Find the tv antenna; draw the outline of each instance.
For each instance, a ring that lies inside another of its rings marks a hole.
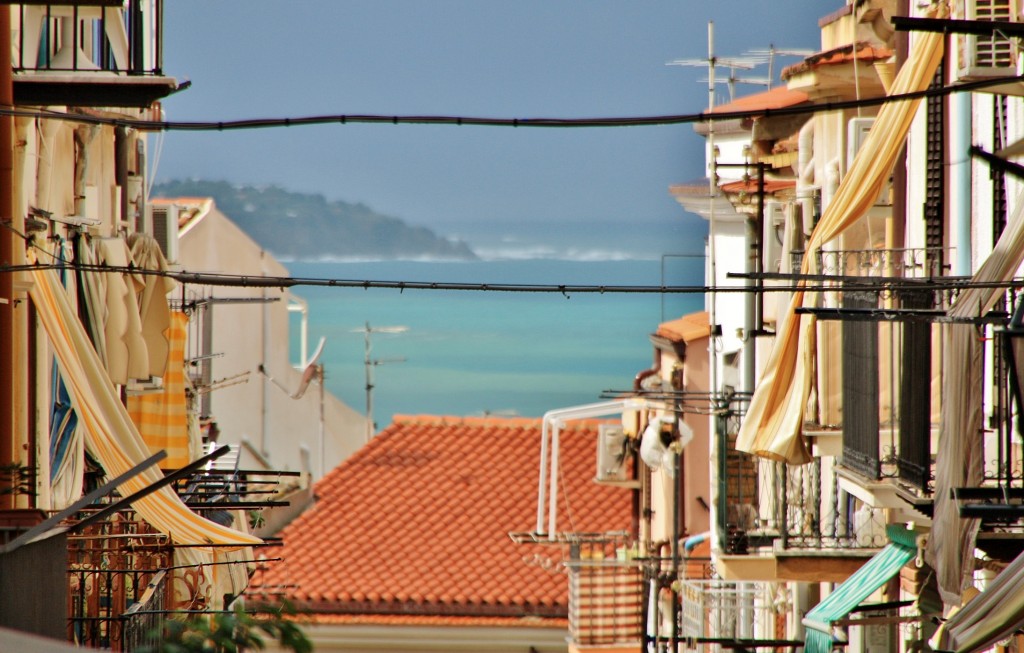
[[[765,58],[768,66],[768,88],[771,89],[774,78],[774,65],[776,56],[796,56],[804,58],[815,54],[815,50],[805,49],[777,49],[774,44],[770,44],[767,49],[756,49],[748,51],[745,55],[749,56]]]
[[[408,326],[389,326],[371,327],[370,323],[366,322],[363,328],[355,329],[351,331],[364,333],[364,354],[365,376],[366,408],[367,431],[365,440],[369,442],[376,433],[376,426],[373,415],[372,391],[374,387],[372,370],[376,366],[387,363],[406,362],[405,357],[399,358],[377,359],[371,358],[372,345],[371,340],[371,333],[389,333],[396,334],[408,331]]]
[[[705,59],[681,59],[668,62],[666,65],[672,65],[698,67],[707,67],[709,71],[708,77],[697,81],[712,85],[716,83],[723,83],[728,84],[730,102],[735,99],[735,83],[742,83],[770,85],[770,80],[765,78],[742,78],[736,76],[736,70],[751,70],[767,62],[767,58],[755,56],[735,57],[722,57],[711,56]],[[728,77],[724,79],[716,79],[713,74],[714,68],[717,66],[728,68],[730,72]]]

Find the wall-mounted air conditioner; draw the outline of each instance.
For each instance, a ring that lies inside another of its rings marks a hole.
[[[957,78],[962,81],[969,81],[988,78],[1015,75],[1018,49],[1014,42],[1001,35],[963,35],[958,38],[958,55]],[[968,20],[987,21],[1018,22],[1018,0],[966,0],[964,18]]]
[[[176,263],[178,259],[178,240],[179,236],[178,221],[178,207],[171,205],[151,206],[151,213],[152,234],[157,241],[165,257],[169,263]]]
[[[789,205],[778,201],[770,200],[765,203],[762,242],[762,257],[764,272],[779,272],[782,252],[782,242],[787,216],[789,212]]]
[[[617,425],[601,424],[599,428],[597,443],[597,466],[595,482],[622,485],[629,485],[633,483],[632,474],[632,464],[633,456],[628,439],[621,426]]]
[[[850,119],[847,126],[846,171],[850,168],[857,154],[865,143],[875,121],[873,117],[860,117]],[[875,206],[891,206],[891,183],[886,183],[875,202]]]

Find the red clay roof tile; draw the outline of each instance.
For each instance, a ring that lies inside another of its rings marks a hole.
[[[854,61],[865,64],[869,64],[890,59],[893,55],[893,51],[888,48],[877,46],[864,42],[859,42],[855,44],[849,44],[811,55],[800,62],[786,67],[781,74],[781,79],[786,80],[798,74],[814,70],[820,67],[850,63]]]
[[[283,546],[273,552],[284,560],[255,575],[252,592],[259,594],[261,587],[288,586],[286,597],[302,609],[322,613],[510,617],[537,616],[563,618],[567,613],[567,582],[559,564],[548,570],[530,562],[537,553],[560,560],[560,552],[513,543],[508,532],[530,530],[536,519],[537,481],[541,427],[541,419],[396,416],[394,423],[316,484],[317,503],[282,532]],[[593,483],[598,421],[569,422],[560,437],[561,482],[565,525],[576,532],[628,531],[631,523],[631,492]]]

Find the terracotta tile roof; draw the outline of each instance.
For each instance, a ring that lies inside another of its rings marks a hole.
[[[781,79],[786,80],[795,75],[813,70],[823,66],[844,64],[852,62],[856,59],[858,63],[869,64],[890,59],[893,55],[893,51],[887,47],[874,46],[865,42],[858,42],[818,53],[805,58],[802,62],[785,67],[781,74]]]
[[[710,315],[706,310],[688,314],[678,319],[660,323],[655,334],[675,342],[684,342],[688,343],[703,337],[707,337],[711,334]]]
[[[783,85],[767,91],[738,98],[728,103],[714,107],[710,113],[722,113],[752,111],[758,111],[768,109],[777,109],[799,105],[810,101],[807,93],[796,90],[791,90]]]
[[[268,551],[267,556],[285,558],[254,577],[253,592],[272,592],[283,587],[285,596],[303,611],[326,613],[506,617],[536,616],[562,618],[567,615],[567,579],[558,563],[562,553],[555,547],[511,542],[509,531],[530,531],[535,527],[541,420],[533,418],[473,418],[396,415],[393,424],[321,480],[316,487],[317,503],[282,532],[283,547]],[[631,492],[593,483],[598,421],[570,421],[560,437],[563,497],[561,520],[567,530],[596,532],[629,530],[631,522]]]
[[[362,615],[358,614],[336,614],[318,613],[309,615],[301,615],[295,620],[299,623],[345,625],[374,625],[459,627],[468,626],[480,627],[523,628],[548,627],[568,628],[568,619],[564,618],[452,616],[379,614]]]

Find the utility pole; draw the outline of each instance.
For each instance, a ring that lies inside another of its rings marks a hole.
[[[364,355],[365,377],[366,409],[367,430],[366,435],[366,442],[370,441],[376,432],[376,426],[373,415],[372,391],[374,387],[372,370],[375,366],[387,363],[398,362],[404,362],[406,358],[375,359],[371,358],[372,346],[371,333],[403,333],[409,329],[405,326],[393,326],[371,327],[370,323],[366,322],[364,328],[353,330],[364,334]]]

